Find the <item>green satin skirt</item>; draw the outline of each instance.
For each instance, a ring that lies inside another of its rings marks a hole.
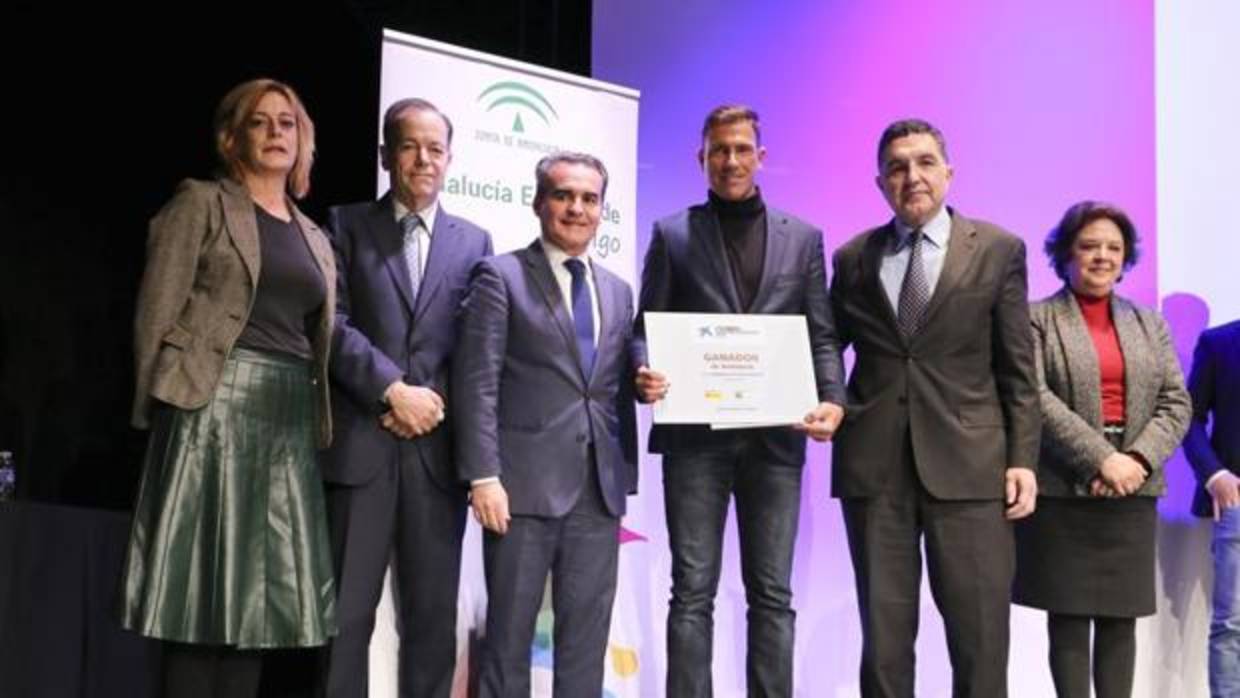
[[[309,362],[274,354],[237,348],[226,362],[216,393],[205,407],[192,411],[162,405],[154,417],[121,584],[121,625],[146,636],[171,641],[253,648],[323,646],[335,632],[335,593],[323,490],[315,455],[316,405]]]

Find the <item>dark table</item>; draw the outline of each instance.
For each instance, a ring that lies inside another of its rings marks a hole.
[[[131,517],[126,513],[19,501],[0,503],[0,698],[44,698],[92,697],[157,698],[161,655],[159,644],[121,629],[113,612]]]

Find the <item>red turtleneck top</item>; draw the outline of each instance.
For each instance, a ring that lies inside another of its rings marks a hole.
[[[1097,356],[1101,379],[1102,412],[1104,423],[1123,423],[1125,419],[1124,394],[1124,360],[1118,337],[1110,311],[1110,296],[1100,298],[1084,296],[1074,293],[1083,316]]]

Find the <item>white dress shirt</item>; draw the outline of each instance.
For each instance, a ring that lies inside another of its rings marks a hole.
[[[898,312],[900,291],[907,268],[911,248],[907,242],[913,229],[903,223],[897,218],[894,222],[896,234],[884,249],[880,270],[880,280],[893,310]],[[947,207],[943,206],[935,216],[921,228],[924,237],[921,255],[929,296],[932,297],[941,273],[951,232],[951,218]]]

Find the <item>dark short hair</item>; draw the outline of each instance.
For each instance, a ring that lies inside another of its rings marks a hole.
[[[758,113],[748,106],[739,104],[724,104],[716,107],[710,111],[704,120],[701,135],[703,142],[707,137],[710,131],[716,127],[743,121],[751,123],[755,137],[755,143],[760,145],[761,141],[760,130],[760,121]]]
[[[607,170],[601,160],[591,154],[569,151],[561,151],[544,157],[538,162],[535,168],[536,182],[536,189],[533,205],[536,209],[544,196],[548,194],[552,185],[549,171],[556,165],[561,164],[578,164],[585,165],[595,170],[601,175],[602,183],[601,197],[605,198],[609,178]]]
[[[1066,283],[1068,279],[1067,267],[1070,261],[1072,248],[1081,230],[1094,221],[1104,219],[1112,221],[1120,230],[1124,243],[1123,271],[1129,271],[1139,259],[1139,236],[1135,227],[1125,212],[1117,207],[1110,204],[1089,200],[1074,204],[1068,208],[1057,225],[1049,231],[1044,244],[1044,251],[1055,274]]]
[[[915,118],[908,118],[895,121],[888,125],[883,131],[878,144],[877,155],[878,170],[882,171],[885,151],[892,142],[898,139],[917,134],[927,134],[933,137],[938,146],[944,162],[949,161],[944,135],[939,129],[923,119]]]
[[[447,146],[451,146],[453,135],[453,126],[449,118],[443,113],[430,101],[420,98],[406,98],[397,101],[390,105],[385,112],[383,120],[383,140],[385,149],[396,144],[401,135],[400,122],[404,113],[408,110],[424,111],[436,114],[444,121],[447,129]]]

